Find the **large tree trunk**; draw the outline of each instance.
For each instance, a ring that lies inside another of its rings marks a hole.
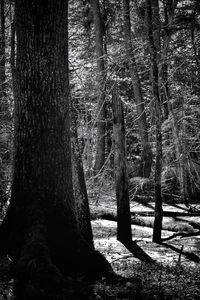
[[[115,175],[115,179],[117,206],[117,239],[126,245],[130,245],[132,241],[131,223],[130,206],[128,184],[127,163],[126,156],[125,133],[124,117],[123,112],[122,102],[121,100],[115,91],[113,91],[112,99],[113,117],[113,125],[114,147],[114,153]]]
[[[142,152],[142,172],[141,176],[145,177],[149,177],[151,172],[152,158],[152,152],[150,144],[148,140],[148,132],[146,116],[145,109],[140,80],[138,73],[137,66],[134,55],[132,43],[131,38],[131,28],[130,15],[129,0],[123,0],[124,25],[124,32],[125,44],[127,60],[129,67],[130,74],[133,88],[136,107],[138,118],[138,127],[141,140]]]
[[[153,235],[153,242],[161,242],[162,222],[163,216],[162,201],[161,182],[162,160],[162,144],[161,121],[161,107],[159,89],[159,72],[157,62],[158,62],[157,57],[157,51],[155,37],[153,36],[153,32],[152,28],[153,28],[151,0],[146,0],[147,20],[147,25],[149,42],[149,46],[151,57],[152,82],[152,89],[154,102],[155,122],[156,144],[156,151],[155,174],[155,215]]]
[[[99,0],[92,0],[92,6],[94,22],[95,30],[95,45],[96,49],[97,69],[97,82],[98,86],[97,90],[98,98],[98,104],[96,118],[97,129],[96,146],[96,152],[94,170],[94,175],[98,174],[101,170],[104,164],[105,160],[105,141],[106,125],[105,121],[106,117],[105,91],[105,76],[104,53],[104,41],[103,22],[100,9]]]
[[[75,276],[79,274],[90,275],[100,274],[102,269],[107,269],[107,264],[102,262],[96,264],[96,252],[87,245],[81,235],[77,221],[75,203],[73,196],[71,162],[70,135],[69,89],[68,80],[68,65],[67,22],[68,0],[46,0],[40,1],[16,0],[16,9],[17,54],[16,65],[16,79],[17,87],[15,103],[15,140],[14,169],[11,199],[7,213],[0,228],[0,255],[8,254],[14,262],[15,271],[14,275],[22,285],[20,299],[39,299],[43,296],[49,299],[62,282],[63,276]],[[34,297],[33,296],[35,290],[40,294]]]

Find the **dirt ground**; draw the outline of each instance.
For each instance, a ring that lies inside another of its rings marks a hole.
[[[109,214],[116,215],[116,203],[113,191],[109,191],[100,197],[97,202],[92,196],[90,200],[91,215],[96,217],[92,221],[92,225],[96,249],[103,253],[111,264],[116,272],[124,277],[135,278],[137,283],[132,285],[132,295],[131,292],[131,285],[127,293],[127,285],[124,286],[124,295],[122,286],[116,291],[114,287],[101,287],[98,292],[102,299],[200,299],[200,235],[183,237],[179,236],[166,241],[159,245],[152,242],[153,224],[153,216],[137,217],[142,212],[153,212],[154,202],[145,202],[131,201],[132,223],[132,235],[133,239],[156,263],[151,265],[142,262],[126,249],[123,244],[116,240],[117,225],[116,221],[109,220]],[[193,224],[200,225],[200,216],[191,216],[169,217],[163,218],[163,223],[162,238],[166,238],[176,234],[192,234],[200,231],[192,226]],[[186,213],[188,210],[184,204],[178,203],[170,204],[165,202],[163,207],[164,211],[173,212]],[[134,286],[138,286],[138,281],[141,282],[140,290],[141,294],[138,296]],[[196,212],[200,206],[192,205]],[[104,215],[106,219],[102,218]]]
[[[146,263],[136,257],[121,243],[116,238],[117,227],[116,216],[116,201],[113,189],[107,190],[103,194],[102,190],[99,197],[95,194],[89,192],[90,205],[95,248],[103,254],[111,264],[115,272],[126,280],[109,282],[105,278],[96,282],[92,288],[94,291],[94,296],[89,298],[74,298],[74,300],[84,299],[105,300],[109,299],[112,300],[127,300],[142,299],[146,300],[155,299],[184,299],[189,300],[196,299],[200,299],[200,236],[199,232],[200,220],[200,216],[194,215],[189,217],[184,215],[188,210],[183,203],[164,203],[163,208],[165,212],[174,212],[173,216],[164,217],[163,222],[162,238],[167,238],[176,234],[177,236],[158,245],[152,242],[153,224],[154,217],[153,216],[154,202],[146,200],[146,197],[133,199],[131,201],[132,225],[132,235],[133,241],[155,261],[152,264]],[[13,281],[6,281],[6,262],[5,265],[5,279],[4,272],[1,268],[0,291],[0,300],[6,300],[15,299],[12,291]],[[194,203],[193,207],[195,211],[199,211],[199,206]],[[188,235],[195,234],[197,235],[181,237],[181,233]],[[184,214],[176,216],[176,213]],[[147,215],[140,215],[145,212]]]

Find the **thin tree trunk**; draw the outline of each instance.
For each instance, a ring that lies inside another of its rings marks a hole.
[[[125,128],[123,111],[122,102],[121,100],[115,91],[113,91],[112,99],[113,119],[113,124],[114,146],[114,152],[115,174],[116,195],[117,203],[117,239],[126,245],[130,245],[132,239],[131,224],[130,205],[128,185],[127,165],[126,156],[125,133]]]
[[[164,112],[165,120],[168,116],[167,95],[168,90],[167,89],[167,65],[166,61],[168,46],[168,40],[165,36],[163,41],[163,45],[161,48],[161,34],[160,36],[161,29],[161,25],[159,9],[159,0],[151,0],[152,12],[152,28],[154,44],[156,51],[156,58],[158,70],[158,87],[160,95],[160,101],[161,101]],[[153,115],[154,113],[154,107],[153,109]]]
[[[161,55],[160,63],[161,65],[159,74],[160,80],[160,97],[163,108],[163,113],[164,119],[165,121],[168,117],[169,113],[169,93],[168,74],[168,64],[167,59],[169,43],[171,38],[170,36],[165,36],[163,39],[163,47]]]
[[[5,83],[6,79],[5,68],[5,5],[4,0],[0,0],[0,108],[1,120],[5,120],[5,113],[7,113],[5,108],[6,104],[5,93]]]
[[[191,42],[193,50],[195,60],[196,64],[197,72],[198,79],[200,76],[200,55],[198,49],[197,51],[197,46],[195,42],[195,29],[193,23],[191,26]],[[199,85],[195,84],[195,92],[196,90],[199,95],[200,93]],[[197,35],[199,32],[198,30],[198,32]]]
[[[189,194],[188,196],[189,185],[187,163],[186,143],[186,139],[185,136],[186,132],[185,119],[186,119],[185,114],[184,100],[183,99],[182,106],[182,116],[181,133],[182,137],[181,138],[181,142],[179,139],[180,150],[179,154],[180,166],[180,190],[181,196],[187,207],[189,206]]]
[[[152,15],[151,20],[152,32],[154,45],[156,53],[156,60],[158,71],[158,85],[159,93],[161,90],[161,75],[161,47],[160,28],[160,23],[159,8],[159,4],[158,0],[151,0],[151,13]],[[155,104],[153,100],[150,104],[150,108],[151,120],[152,125],[155,125],[156,123],[155,108]],[[151,68],[151,79],[152,83],[154,79],[153,76],[153,68]],[[152,94],[154,93],[153,90],[153,85],[152,88]],[[148,16],[146,16],[147,18],[148,20]],[[160,95],[161,97],[161,92]]]
[[[162,144],[161,121],[161,107],[159,91],[159,74],[157,62],[157,50],[155,45],[152,27],[152,13],[151,0],[146,0],[147,20],[147,26],[149,42],[149,45],[151,57],[152,81],[152,87],[154,102],[156,129],[155,127],[156,139],[156,151],[155,174],[155,216],[153,234],[153,241],[158,243],[161,241],[162,223],[163,216],[162,201],[161,182],[162,160]]]
[[[180,125],[177,124],[178,122],[174,112],[173,107],[170,107],[170,112],[171,116],[170,116],[172,131],[173,144],[174,144],[176,160],[177,163],[178,177],[179,182],[180,186],[180,194],[184,202],[188,207],[189,202],[187,182],[187,167],[186,154],[184,148],[185,148],[184,141],[181,138],[180,133],[180,128],[179,130]],[[184,113],[184,109],[182,107],[182,114],[185,114]],[[182,129],[181,127],[181,131],[184,132],[184,125]],[[184,115],[183,115],[181,120],[184,120]]]
[[[157,54],[157,65],[159,69],[160,65],[161,48],[161,39],[160,34],[161,26],[160,22],[159,7],[159,0],[151,0],[152,19],[152,29],[154,44]]]
[[[170,35],[167,35],[165,30],[165,34],[163,36],[162,47],[161,44],[161,25],[159,9],[159,1],[157,0],[151,0],[152,10],[152,28],[154,43],[157,54],[158,78],[159,89],[160,95],[160,100],[162,104],[164,120],[168,118],[169,111],[168,106],[169,99],[168,78],[168,71],[167,58],[169,43],[171,38]],[[167,28],[169,20],[170,19],[171,21],[171,12],[169,12],[169,3],[164,6],[165,12],[165,28]],[[153,121],[155,119],[154,112],[154,107],[152,110],[152,117]]]
[[[5,5],[4,0],[0,0],[0,123],[0,178],[0,214],[3,214],[4,210],[4,208],[8,199],[6,192],[7,185],[6,176],[5,177],[6,172],[6,168],[5,164],[4,153],[8,153],[8,144],[5,140],[6,129],[8,128],[8,118],[9,114],[8,105],[6,97],[6,87],[5,58]]]
[[[72,136],[71,140],[72,146],[72,169],[73,183],[73,187],[75,199],[77,214],[78,222],[80,229],[81,234],[90,247],[94,249],[92,230],[90,220],[90,212],[87,191],[83,167],[82,160],[80,152],[77,131],[77,118],[75,109],[72,104],[71,111],[72,109],[72,117],[71,126]]]
[[[114,158],[112,146],[112,108],[110,102],[105,102],[106,107],[105,118],[106,118],[105,122],[106,126],[105,131],[106,129],[105,142],[105,162],[107,162],[107,158],[109,157],[108,166],[112,170],[113,170],[114,164]],[[107,10],[109,5],[108,0],[103,0],[102,4],[103,8],[103,9],[102,13],[104,17],[103,24],[103,35],[104,41],[103,39],[104,53],[104,69],[106,70],[107,68],[107,63],[106,59],[108,54],[107,33]],[[104,89],[106,92],[106,83],[107,79],[106,76],[106,72],[105,70],[104,81]]]
[[[104,45],[103,36],[104,38],[103,22],[100,9],[99,0],[92,0],[92,7],[94,20],[95,32],[95,45],[96,49],[97,69],[98,96],[98,102],[96,119],[97,129],[96,152],[94,170],[94,175],[98,174],[101,170],[104,164],[105,160],[105,141],[106,125],[105,121],[106,117],[105,91],[105,76],[104,53]]]
[[[12,78],[12,86],[14,99],[16,99],[16,65],[16,32],[16,28],[15,11],[15,6],[14,8],[13,19],[11,25],[11,47],[10,58],[10,62]]]
[[[169,100],[170,96],[168,78],[168,51],[171,38],[170,27],[173,21],[174,16],[174,12],[176,8],[178,1],[168,0],[169,1],[165,1],[164,6],[164,30],[162,36],[163,36],[162,47],[160,55],[160,61],[159,66],[160,64],[159,72],[160,84],[160,97],[163,109],[163,115],[165,121],[168,117],[170,110],[170,104]],[[157,12],[159,22],[160,23],[159,10],[156,10]],[[159,23],[158,25],[159,30],[161,27]],[[158,4],[157,2],[157,5],[159,8]],[[156,1],[158,0],[153,0]]]
[[[130,15],[129,0],[123,0],[124,25],[124,33],[126,53],[133,88],[136,107],[138,118],[138,124],[139,132],[141,140],[142,152],[141,156],[142,158],[142,177],[149,177],[151,172],[152,158],[152,152],[150,144],[148,138],[148,130],[145,110],[144,101],[142,93],[141,85],[136,63],[134,55],[132,43],[131,38],[131,28]]]

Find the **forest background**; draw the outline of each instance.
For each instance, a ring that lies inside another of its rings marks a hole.
[[[131,222],[129,200],[134,201],[139,199],[140,203],[147,203],[155,201],[155,214],[153,236],[153,242],[161,242],[163,214],[163,203],[176,204],[185,204],[189,212],[193,212],[197,206],[200,194],[200,159],[199,148],[200,144],[199,73],[199,47],[200,5],[198,0],[182,1],[176,0],[164,1],[120,1],[69,1],[69,73],[72,120],[72,139],[78,140],[78,150],[82,160],[89,197],[98,205],[101,201],[102,192],[116,189],[118,222],[117,239],[126,244],[130,237],[130,226]],[[0,201],[2,219],[4,218],[10,200],[13,162],[14,100],[17,88],[15,80],[16,46],[14,2],[1,0],[0,81],[0,114],[1,118],[0,131]],[[76,180],[74,179],[74,193],[77,197]],[[76,165],[77,158],[72,156],[72,164]],[[75,167],[73,173],[74,178],[76,173]],[[74,154],[77,149],[72,147]]]

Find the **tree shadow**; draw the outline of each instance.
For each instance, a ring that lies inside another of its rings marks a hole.
[[[174,220],[177,222],[182,222],[187,223],[193,227],[195,229],[196,229],[200,230],[200,223],[195,222],[190,220],[179,218],[181,217],[174,217]]]
[[[151,264],[155,264],[156,262],[135,242],[137,241],[133,241],[130,243],[123,243],[126,248],[133,254],[133,256],[146,263]]]
[[[170,206],[175,207],[182,210],[187,211],[188,211],[188,208],[187,207],[183,207],[177,204],[171,203],[173,204],[169,204]]]
[[[199,263],[200,262],[200,258],[195,254],[187,251],[183,251],[183,247],[181,247],[181,249],[175,247],[175,246],[165,243],[164,244],[163,242],[159,244],[174,251],[178,253],[179,253],[179,257],[181,257],[181,255],[182,255],[189,260],[195,262],[195,263]]]

